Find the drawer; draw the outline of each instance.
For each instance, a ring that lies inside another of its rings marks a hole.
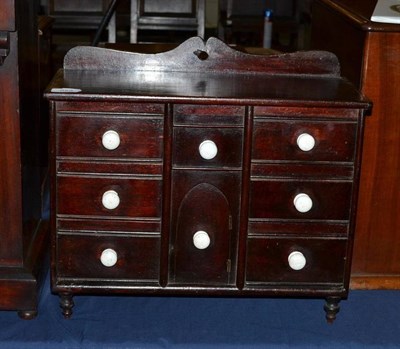
[[[245,111],[245,107],[241,106],[230,106],[196,105],[174,105],[174,125],[199,126],[216,127],[233,126],[240,127],[244,125]]]
[[[316,181],[286,180],[254,180],[250,182],[250,189],[249,218],[276,219],[308,219],[331,220],[348,220],[349,218],[351,204],[352,182]]]
[[[57,277],[64,278],[115,279],[126,279],[139,281],[156,281],[159,277],[159,268],[160,240],[159,236],[116,236],[98,235],[94,234],[90,235],[76,235],[58,234],[57,239]]]
[[[117,158],[162,158],[163,152],[163,116],[146,116],[134,115],[128,116],[123,114],[99,113],[75,113],[58,113],[57,120],[58,124],[57,135],[58,139],[57,144],[57,156]]]
[[[260,161],[251,163],[251,176],[254,178],[268,178],[266,177],[292,178],[314,180],[325,180],[329,179],[334,180],[351,180],[354,176],[354,167],[352,163],[346,164],[340,164],[333,162],[325,162],[313,163],[305,162],[301,163],[297,162],[270,162],[266,161],[264,162]]]
[[[57,112],[93,112],[91,113],[106,112],[112,114],[120,113],[132,115],[141,115],[154,116],[159,115],[161,116],[165,114],[165,105],[161,103],[124,102],[120,101],[112,102],[106,99],[102,100],[86,100],[82,101],[75,101],[71,100],[61,101],[57,101],[56,106]]]
[[[340,221],[308,220],[273,220],[251,219],[248,225],[248,235],[251,236],[259,236],[258,237],[275,235],[291,235],[294,237],[336,237],[345,238],[349,236],[349,223]]]
[[[173,156],[173,166],[180,167],[226,168],[241,168],[242,164],[243,142],[243,130],[240,128],[203,128],[181,127],[174,127]]]
[[[148,178],[127,178],[111,177],[57,176],[57,215],[64,215],[116,216],[135,217],[161,217],[161,203],[162,181],[158,179]]]
[[[278,121],[271,119],[254,119],[254,126],[252,160],[277,160],[294,161],[298,160],[305,161],[333,161],[350,162],[354,161],[356,138],[357,127],[356,123],[348,122],[336,122],[328,121],[324,122],[288,120]]]
[[[162,161],[144,161],[138,160],[134,161],[130,160],[126,161],[122,161],[119,159],[112,159],[100,160],[73,158],[67,159],[63,158],[56,162],[56,170],[57,174],[71,175],[76,174],[83,174],[88,175],[90,174],[99,176],[112,174],[114,176],[138,176],[142,177],[157,176],[161,177],[163,173],[163,165]]]
[[[246,281],[249,285],[254,284],[271,283],[275,284],[298,283],[343,283],[345,269],[347,249],[347,240],[343,239],[320,239],[258,238],[248,238],[246,273]]]
[[[57,230],[65,233],[72,232],[76,233],[81,232],[87,232],[85,233],[93,232],[111,235],[112,234],[131,234],[135,233],[156,234],[161,234],[161,217],[152,219],[146,218],[137,218],[117,219],[78,217],[64,217],[57,219]]]

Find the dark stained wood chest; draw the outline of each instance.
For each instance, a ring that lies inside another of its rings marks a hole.
[[[339,309],[338,302],[347,296],[352,248],[364,119],[370,104],[351,84],[340,76],[336,56],[326,52],[313,52],[268,56],[256,56],[233,50],[217,39],[211,38],[205,43],[199,38],[193,38],[171,51],[158,54],[137,54],[97,48],[74,48],[65,58],[64,69],[58,72],[47,92],[51,105],[52,221],[52,288],[60,295],[64,316],[72,316],[73,294],[96,293],[115,293],[165,295],[280,296],[305,296],[326,298],[327,320],[332,321]]]

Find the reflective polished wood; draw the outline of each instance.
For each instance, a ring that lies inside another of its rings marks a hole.
[[[280,55],[253,55],[234,50],[215,38],[205,41],[195,36],[171,51],[155,54],[144,54],[89,47],[76,47],[65,56],[63,69],[58,72],[46,94],[51,103],[52,227],[52,288],[59,294],[64,317],[72,315],[73,295],[83,293],[254,296],[302,296],[326,298],[325,312],[328,321],[335,320],[339,301],[347,296],[360,162],[364,117],[371,104],[348,81],[340,78],[337,58],[329,52],[304,52]]]
[[[400,185],[400,64],[400,26],[395,24],[373,23],[370,19],[377,0],[316,0],[313,7],[313,15],[312,48],[332,51],[338,56],[342,69],[342,73],[361,89],[373,102],[372,116],[366,120],[362,170],[355,239],[355,248],[352,269],[352,288],[400,288]]]

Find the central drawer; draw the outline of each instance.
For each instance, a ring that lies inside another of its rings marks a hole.
[[[216,127],[243,127],[244,125],[245,115],[247,108],[243,106],[215,105],[189,105],[184,104],[182,105],[174,105],[173,114],[174,126],[193,126]]]
[[[196,168],[241,169],[242,165],[243,141],[243,133],[244,119],[246,108],[238,106],[179,105],[175,105],[174,111],[173,150],[172,161],[174,167],[183,168]]]
[[[241,168],[242,164],[243,130],[240,128],[206,128],[184,127],[174,127],[173,156],[173,167],[228,168]]]

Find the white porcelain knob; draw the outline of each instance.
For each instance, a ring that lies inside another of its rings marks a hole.
[[[115,191],[113,190],[109,190],[105,192],[102,197],[102,203],[104,207],[110,210],[112,210],[118,207],[120,203],[120,199],[118,193]]]
[[[300,270],[304,268],[306,264],[306,259],[304,255],[301,252],[297,251],[293,251],[288,257],[288,262],[291,269],[296,270]]]
[[[315,144],[315,140],[313,136],[307,133],[303,133],[299,135],[297,139],[297,144],[298,146],[301,150],[306,152],[311,150],[314,148]]]
[[[201,157],[206,160],[210,160],[214,158],[215,158],[216,154],[217,156],[218,150],[217,146],[213,141],[209,140],[204,140],[199,146],[199,152]]]
[[[304,193],[300,193],[294,198],[293,203],[295,207],[298,212],[305,213],[311,210],[313,206],[313,202],[309,195],[308,195]]]
[[[198,231],[194,234],[193,238],[193,242],[194,246],[198,249],[205,249],[209,246],[211,241],[209,236],[207,232],[203,231]]]
[[[115,150],[120,144],[120,137],[118,133],[116,131],[112,130],[109,130],[105,132],[102,137],[102,143],[104,147],[105,148],[109,150]]]
[[[103,265],[107,267],[111,267],[115,265],[117,263],[118,257],[116,251],[110,248],[108,248],[103,251],[101,255],[100,260]]]

